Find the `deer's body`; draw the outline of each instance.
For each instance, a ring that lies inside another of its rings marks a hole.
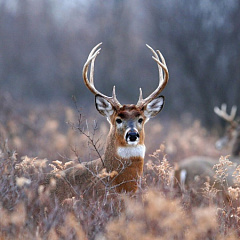
[[[227,106],[223,105],[221,111],[218,107],[214,109],[216,114],[222,117],[230,123],[230,125],[227,129],[225,136],[216,142],[216,146],[219,150],[227,144],[231,144],[231,151],[229,159],[232,163],[232,166],[227,166],[226,171],[226,181],[222,182],[218,181],[214,166],[219,163],[219,160],[217,159],[201,156],[190,157],[181,161],[179,164],[176,164],[174,172],[174,184],[178,186],[183,190],[194,188],[198,192],[202,192],[204,187],[204,182],[209,182],[211,186],[213,186],[221,192],[223,193],[223,196],[226,200],[228,197],[228,193],[227,188],[230,186],[234,187],[235,185],[233,174],[240,162],[240,127],[238,122],[234,120],[236,114],[236,110],[235,106],[232,110],[231,115],[226,115],[226,107]]]
[[[95,101],[96,107],[100,114],[106,117],[110,125],[110,130],[106,142],[105,151],[103,157],[99,159],[85,163],[79,164],[64,171],[55,174],[51,174],[44,179],[43,185],[49,185],[51,179],[55,179],[55,188],[50,192],[61,201],[68,197],[76,195],[73,187],[77,186],[86,191],[91,184],[97,184],[97,191],[101,191],[102,187],[107,186],[111,190],[119,192],[136,192],[137,188],[137,181],[142,174],[145,154],[144,137],[145,139],[144,125],[148,120],[158,114],[161,110],[164,104],[164,96],[158,96],[166,85],[168,80],[168,70],[164,59],[159,51],[155,52],[151,47],[147,46],[153,53],[153,59],[157,62],[159,71],[159,84],[156,90],[143,100],[141,88],[139,99],[136,105],[132,104],[122,105],[117,100],[114,86],[112,97],[105,96],[95,88],[93,78],[94,66],[94,62],[101,49],[97,49],[100,44],[98,44],[90,53],[86,63],[83,68],[83,78],[86,86],[95,96]],[[90,64],[90,82],[86,75]]]
[[[201,188],[205,187],[203,186],[204,182],[209,181],[210,181],[211,186],[214,182],[214,177],[215,173],[213,167],[217,162],[217,161],[218,160],[207,157],[201,156],[195,156],[184,159],[180,163],[175,165],[174,177],[175,179],[175,185],[179,185],[179,187],[183,190],[190,189],[197,185]]]

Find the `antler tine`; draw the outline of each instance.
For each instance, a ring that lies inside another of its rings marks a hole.
[[[237,106],[235,105],[233,105],[231,111],[231,115],[232,119],[234,119],[236,115],[237,110]]]
[[[226,113],[227,111],[227,104],[226,103],[222,103],[221,108],[222,111]]]
[[[121,105],[117,99],[116,96],[115,89],[115,85],[113,88],[113,92],[112,97],[109,97],[103,94],[96,89],[94,83],[94,66],[95,60],[97,56],[100,52],[101,48],[97,48],[103,43],[99,43],[93,48],[89,54],[89,55],[85,64],[84,65],[82,73],[84,81],[85,84],[90,91],[95,95],[99,95],[103,97],[109,101],[113,106],[117,107],[121,107]],[[87,74],[88,76],[88,69],[90,64],[91,64],[90,69],[90,82],[89,80]]]
[[[138,102],[139,102],[143,101],[142,90],[143,89],[139,88],[139,98]]]
[[[235,105],[232,107],[230,115],[228,114],[227,113],[227,106],[225,103],[221,105],[221,109],[218,107],[214,107],[214,112],[219,116],[225,120],[229,122],[233,122],[236,115],[237,109],[237,107]]]
[[[160,51],[158,49],[157,51],[153,50],[150,46],[146,44],[147,47],[151,50],[153,54],[152,58],[156,61],[158,65],[159,75],[159,82],[158,86],[147,98],[143,99],[142,95],[142,91],[140,87],[140,92],[139,99],[137,105],[138,107],[142,107],[148,104],[148,103],[159,95],[165,87],[168,81],[169,77],[168,69],[164,58]],[[163,74],[163,70],[164,72],[164,77]],[[160,55],[160,60],[159,58]]]
[[[101,48],[99,49],[98,50],[89,60],[91,62],[90,71],[90,84],[94,86],[94,82],[93,78],[94,74],[94,66],[95,60],[97,56],[100,52]]]
[[[161,83],[163,79],[163,75],[162,66],[161,68],[162,64],[159,59],[158,55],[158,53],[160,57],[164,64],[166,65],[165,60],[159,50],[158,50],[155,52],[147,43],[146,45],[152,52],[154,56],[151,57],[158,63],[159,75],[159,84],[161,80]]]

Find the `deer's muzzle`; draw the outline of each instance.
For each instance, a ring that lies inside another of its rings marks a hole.
[[[216,149],[220,150],[229,143],[230,140],[228,136],[225,136],[221,138],[217,141],[216,141],[215,145]]]
[[[128,144],[137,144],[139,140],[139,134],[137,130],[135,129],[131,129],[133,128],[127,130],[125,135],[125,139]]]

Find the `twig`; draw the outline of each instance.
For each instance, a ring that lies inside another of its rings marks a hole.
[[[98,126],[95,120],[94,119],[93,132],[92,137],[89,130],[89,128],[88,124],[87,119],[85,123],[86,127],[87,130],[84,129],[82,122],[83,122],[83,118],[81,113],[77,105],[76,98],[75,96],[72,96],[73,101],[76,109],[78,113],[78,119],[77,126],[73,123],[67,122],[72,128],[73,130],[76,129],[88,139],[88,144],[92,146],[94,151],[96,152],[102,163],[103,167],[105,167],[104,161],[98,149],[99,138],[95,142],[95,134],[98,129]],[[76,154],[76,151],[73,152]]]

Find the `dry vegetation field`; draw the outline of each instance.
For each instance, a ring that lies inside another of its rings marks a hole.
[[[105,121],[98,123],[90,119],[86,120],[76,108],[55,104],[47,108],[38,106],[24,105],[15,101],[8,95],[0,95],[0,228],[0,239],[68,239],[125,240],[137,239],[141,240],[180,239],[239,239],[240,234],[239,223],[240,212],[239,201],[239,189],[232,189],[232,198],[227,204],[223,203],[213,187],[206,184],[202,195],[189,191],[182,193],[177,189],[172,188],[171,175],[175,163],[188,156],[197,155],[203,155],[218,158],[222,155],[228,155],[228,150],[220,153],[215,150],[214,145],[217,135],[214,131],[210,132],[202,127],[201,123],[186,116],[178,122],[161,120],[161,115],[156,119],[146,126],[146,141],[147,153],[145,159],[144,174],[139,182],[139,190],[134,196],[110,193],[106,190],[102,197],[96,198],[94,195],[85,200],[79,192],[79,199],[70,199],[61,204],[53,201],[49,198],[48,191],[43,192],[40,182],[48,172],[66,168],[77,162],[88,161],[97,157],[98,153],[95,148],[101,153],[104,146],[104,139],[108,132],[108,126]],[[228,159],[223,157],[221,161],[223,172]],[[236,175],[236,181],[240,182]],[[54,181],[50,187],[54,187]]]

